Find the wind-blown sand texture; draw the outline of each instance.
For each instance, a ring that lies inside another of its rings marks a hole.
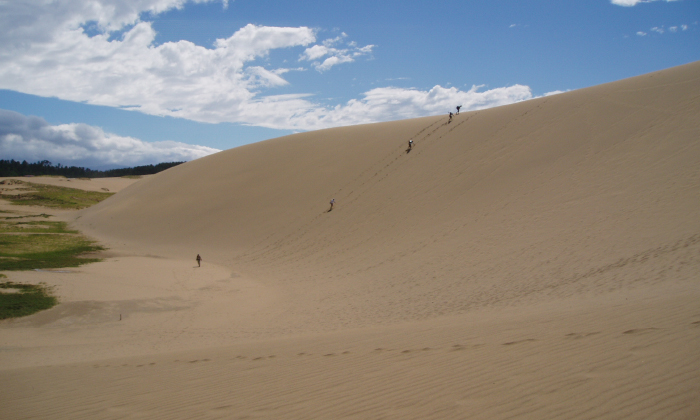
[[[700,62],[626,80],[488,110],[460,113],[451,122],[440,116],[303,133],[236,148],[184,164],[138,182],[92,208],[69,214],[74,226],[108,246],[113,258],[64,273],[13,273],[13,280],[54,284],[63,303],[47,312],[0,324],[0,401],[4,418],[323,419],[693,419],[700,415]],[[410,154],[405,151],[409,138],[416,142]],[[197,252],[205,259],[197,269]]]

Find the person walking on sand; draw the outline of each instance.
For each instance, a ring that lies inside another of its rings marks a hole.
[[[335,199],[331,199],[330,203],[330,207],[329,211],[333,210],[334,205],[335,201]]]
[[[448,123],[451,122],[451,121],[453,117],[453,113],[451,112],[449,112],[449,118]]]
[[[413,140],[409,140],[408,143],[408,151],[412,150],[413,142]]]
[[[198,267],[202,267],[201,266],[202,257],[198,254],[197,253],[196,260],[198,264]]]
[[[460,105],[456,107],[457,112],[455,113],[458,115],[462,106]]]

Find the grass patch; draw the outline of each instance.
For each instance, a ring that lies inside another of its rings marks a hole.
[[[54,208],[77,209],[89,207],[113,195],[115,193],[106,192],[88,191],[77,189],[48,185],[31,183],[23,181],[16,181],[26,186],[15,189],[18,195],[4,195],[2,198],[6,199],[17,205],[23,205],[40,206]]]
[[[52,295],[48,287],[43,284],[37,285],[16,283],[8,281],[0,282],[0,319],[4,319],[25,316],[50,308],[56,305],[58,301],[56,297]],[[6,278],[4,274],[0,274],[0,279]]]
[[[80,233],[76,230],[71,230],[67,229],[67,224],[64,222],[46,221],[18,221],[14,222],[2,221],[0,219],[0,234],[7,233],[56,233],[75,234]]]
[[[15,219],[29,218],[40,217],[47,218],[51,217],[51,215],[43,213],[36,215],[12,216],[10,217],[4,217],[2,218],[6,220]]]
[[[65,222],[34,221],[36,222],[28,222],[0,223],[0,271],[9,271],[74,267],[102,260],[98,258],[85,258],[80,255],[105,249],[93,241],[81,235],[76,230],[68,230]]]

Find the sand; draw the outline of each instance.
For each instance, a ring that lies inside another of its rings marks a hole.
[[[0,181],[11,180],[18,180],[31,183],[51,185],[69,188],[81,189],[82,190],[104,192],[118,192],[137,181],[142,178],[108,177],[106,178],[68,178],[60,176],[53,177],[51,176],[34,176],[30,177],[0,177]],[[3,185],[3,188],[11,189],[13,185]],[[151,175],[141,177],[146,178]]]
[[[10,273],[11,280],[54,284],[62,304],[30,317],[0,323],[0,404],[5,418],[113,418],[422,419],[591,418],[688,419],[700,417],[700,121],[700,62],[638,77],[483,111],[423,118],[302,133],[224,151],[138,181],[96,206],[58,216],[110,248],[103,262],[61,272]],[[204,258],[201,269],[193,259],[198,253]],[[406,152],[408,139],[414,139],[414,150]]]

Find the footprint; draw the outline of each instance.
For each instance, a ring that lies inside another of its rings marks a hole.
[[[570,333],[565,335],[565,337],[572,339],[579,339],[598,334],[600,334],[600,332],[592,332],[590,333]]]
[[[633,329],[623,332],[623,334],[634,334],[647,333],[655,330],[659,330],[659,328],[656,328],[653,327],[649,328]]]
[[[513,345],[528,342],[533,342],[538,340],[532,339],[523,339],[525,340],[514,341],[501,344],[504,345]]]

